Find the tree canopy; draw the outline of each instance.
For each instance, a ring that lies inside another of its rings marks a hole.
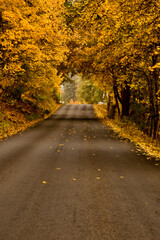
[[[55,102],[59,102],[59,87],[62,81],[67,78],[69,73],[76,74],[81,74],[85,86],[85,81],[90,81],[105,93],[107,92],[114,97],[113,104],[120,117],[129,116],[140,125],[144,131],[154,138],[157,138],[159,133],[159,107],[160,93],[159,89],[160,49],[160,4],[159,0],[111,0],[90,0],[80,1],[58,0],[54,1],[36,0],[1,0],[0,11],[0,96],[1,100],[8,101],[13,105],[22,102],[31,106],[38,111],[50,110]]]
[[[79,1],[69,4],[68,11],[68,25],[72,31],[72,36],[70,44],[71,54],[69,55],[70,67],[72,67],[93,81],[101,88],[105,91],[106,88],[114,94],[115,104],[119,115],[124,116],[132,116],[139,119],[143,122],[144,129],[152,136],[156,138],[158,133],[159,119],[159,71],[160,65],[159,61],[160,49],[160,27],[159,23],[160,17],[160,2],[156,0],[149,1],[137,1],[133,0],[129,1],[119,0],[115,1],[103,0],[89,0],[85,1]]]

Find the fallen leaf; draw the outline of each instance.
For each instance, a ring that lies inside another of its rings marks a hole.
[[[100,172],[102,170],[100,169],[96,169]]]
[[[125,177],[124,176],[120,176],[120,179],[124,179]]]
[[[59,146],[64,146],[64,144],[59,144]]]
[[[56,170],[61,170],[61,168],[56,168]]]
[[[155,164],[155,166],[159,166],[159,164]]]
[[[41,182],[44,184],[47,184],[47,182],[45,181]]]
[[[100,180],[100,177],[96,177],[97,180]]]
[[[72,181],[76,181],[77,179],[76,178],[72,178]]]
[[[62,150],[57,150],[57,152],[60,152]]]

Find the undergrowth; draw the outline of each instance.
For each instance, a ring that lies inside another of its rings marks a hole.
[[[35,125],[37,123],[47,118],[55,112],[60,106],[60,104],[54,105],[52,110],[51,111],[46,113],[47,114],[34,113],[30,112],[30,109],[20,109],[13,107],[12,107],[6,103],[0,102],[1,107],[0,112],[0,139],[2,139],[8,137],[17,133],[23,131],[28,128]]]
[[[94,109],[96,114],[101,121],[106,125],[110,126],[118,135],[126,139],[128,139],[132,142],[134,143],[143,150],[144,154],[148,155],[149,157],[153,157],[158,161],[160,161],[160,143],[157,141],[152,139],[141,131],[142,130],[139,130],[135,123],[131,122],[130,120],[126,118],[113,120],[114,119],[110,119],[107,117],[107,113],[106,106],[104,105],[94,105]]]

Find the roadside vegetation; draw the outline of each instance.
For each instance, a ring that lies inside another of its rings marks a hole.
[[[62,62],[65,63],[66,58],[66,54],[68,50],[66,43],[67,33],[64,18],[64,2],[59,0],[58,1],[28,0],[5,0],[1,2],[0,11],[0,137],[4,137],[24,129],[51,114],[58,107],[60,96],[60,84],[63,80],[62,73],[59,67]]]
[[[123,138],[128,140],[133,143],[137,146],[137,150],[143,152],[144,155],[146,155],[148,160],[153,158],[157,161],[160,161],[160,143],[156,140],[153,139],[146,134],[142,131],[140,129],[131,119],[125,117],[120,119],[118,118],[112,119],[107,116],[109,116],[105,105],[94,105],[94,109],[95,113],[97,116],[102,122],[104,124],[110,127],[117,133],[120,138]]]
[[[160,27],[159,23],[160,17],[160,2],[156,0],[152,1],[116,0],[117,1],[88,0],[86,1],[77,1],[73,3],[69,2],[67,7],[68,13],[67,23],[73,34],[69,44],[70,50],[68,57],[68,61],[71,69],[81,73],[85,78],[95,83],[98,88],[103,90],[108,104],[108,111],[110,118],[114,118],[117,113],[120,118],[128,117],[140,127],[143,132],[153,139],[160,139],[159,122],[160,91],[159,89],[160,81],[159,77],[160,61],[160,43],[159,39],[160,33]]]

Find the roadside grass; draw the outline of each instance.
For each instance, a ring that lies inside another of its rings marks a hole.
[[[156,161],[160,161],[160,143],[152,139],[145,134],[140,130],[138,128],[135,123],[132,122],[126,118],[122,119],[117,119],[113,120],[108,118],[107,116],[107,112],[106,105],[94,105],[94,109],[97,116],[103,123],[103,124],[107,125],[113,129],[120,137],[127,139],[134,143],[138,148],[137,150],[142,151],[143,151],[143,154],[147,156],[147,159],[155,158]]]
[[[6,105],[3,103],[1,103],[0,120],[0,140],[1,140],[15,134],[23,131],[30,127],[34,126],[34,125],[43,120],[47,118],[53,114],[61,105],[59,104],[54,106],[51,112],[47,114],[45,114],[42,118],[42,115],[35,113],[23,112],[18,109],[8,107],[8,105]]]

